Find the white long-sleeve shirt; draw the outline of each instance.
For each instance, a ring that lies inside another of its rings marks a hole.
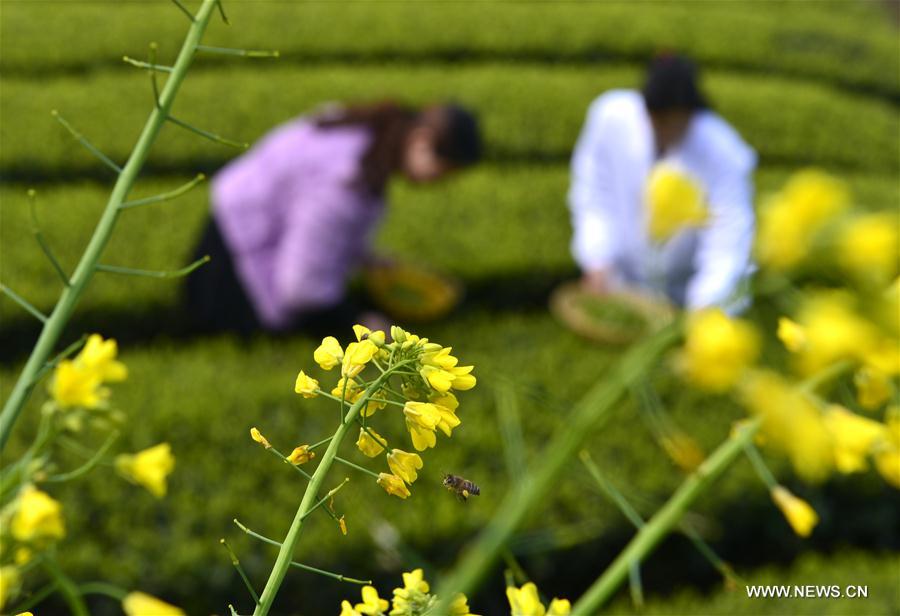
[[[653,129],[640,91],[614,90],[599,96],[590,107],[572,159],[572,180],[569,197],[574,233],[571,252],[583,271],[608,269],[623,282],[653,288],[661,274],[670,285],[674,276],[685,278],[679,300],[689,309],[729,304],[735,290],[752,268],[751,255],[754,226],[752,175],[756,164],[756,153],[724,119],[707,109],[694,114],[682,142],[665,153],[661,160],[674,165],[697,181],[704,191],[710,216],[703,228],[682,230],[662,246],[655,246],[648,239],[645,200],[647,179],[656,159]]]

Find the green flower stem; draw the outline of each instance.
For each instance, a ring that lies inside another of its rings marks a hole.
[[[752,442],[747,442],[744,447],[745,453],[761,481],[766,485],[767,489],[772,490],[778,485],[778,481],[765,463],[757,449]]]
[[[488,573],[509,539],[527,515],[535,513],[553,490],[561,475],[569,470],[571,459],[583,445],[584,441],[606,420],[629,389],[652,366],[665,351],[680,339],[681,323],[674,323],[653,335],[631,349],[612,372],[601,379],[580,401],[558,429],[539,457],[541,463],[532,465],[507,495],[494,518],[468,551],[459,564],[445,579],[436,593],[441,599],[435,613],[447,612],[449,603],[458,592],[469,594]]]
[[[363,585],[368,584],[372,584],[372,580],[362,580],[331,572],[294,561],[291,561],[290,565],[297,568],[322,575],[339,581]],[[254,531],[241,524],[237,519],[232,520],[241,530],[259,540],[277,547],[284,545]]]
[[[47,556],[42,559],[43,567],[56,584],[69,608],[73,616],[90,616],[87,608],[84,602],[81,591],[73,581],[65,575],[52,556]]]
[[[216,0],[204,0],[202,5],[194,18],[169,78],[160,96],[159,105],[152,110],[143,130],[118,178],[91,239],[70,279],[70,286],[64,288],[52,312],[49,316],[27,362],[0,415],[0,452],[5,447],[14,426],[33,388],[34,376],[43,366],[55,347],[73,311],[95,273],[98,261],[113,232],[122,205],[132,188],[155,140],[165,122],[216,4]]]
[[[236,554],[228,544],[224,538],[220,539],[220,544],[228,551],[232,564],[239,574],[247,589],[253,599],[255,604],[259,605],[259,598],[249,579],[240,563],[240,562]]]
[[[92,594],[99,595],[103,595],[120,601],[124,600],[128,593],[125,589],[106,582],[91,582],[80,585],[79,589],[82,595],[88,595]]]
[[[301,475],[308,480],[310,480],[311,476],[303,470],[289,461],[286,456],[279,451],[273,447],[266,448],[266,450],[280,459],[281,461],[295,469]]]
[[[390,378],[395,367],[381,375],[368,387],[363,396],[353,404],[344,416],[308,485],[290,528],[281,547],[260,599],[260,603],[254,611],[254,616],[264,616],[269,613],[277,593],[291,564],[293,551],[299,540],[304,518],[313,508],[316,497],[335,459],[339,447],[361,409],[384,382]],[[396,365],[396,367],[405,366],[405,362]]]
[[[378,478],[378,474],[370,470],[358,465],[338,456],[335,456],[335,461],[339,462],[350,467],[372,476]]]
[[[314,450],[319,447],[330,442],[330,441],[335,437],[331,436],[327,438],[320,441],[313,445],[309,446],[310,451]]]
[[[345,485],[349,482],[349,478],[344,477],[346,478],[337,486],[331,490],[323,497],[318,501],[304,514],[303,519],[304,519],[310,515],[316,510],[326,503],[330,499]]]
[[[85,463],[79,467],[68,472],[50,476],[42,480],[41,483],[63,482],[77,479],[87,474],[96,466],[118,438],[120,432],[114,431],[108,435],[106,440],[93,456]]]
[[[615,560],[582,596],[572,609],[572,614],[594,614],[609,600],[627,576],[632,563],[640,563],[681,520],[688,508],[718,477],[740,457],[746,443],[751,442],[761,425],[761,420],[757,417],[737,429],[734,435],[717,448],[682,484],[665,505],[640,529],[632,540]]]
[[[20,614],[29,610],[33,607],[39,604],[50,595],[57,590],[57,584],[52,582],[30,595],[27,600],[10,610],[10,614]]]

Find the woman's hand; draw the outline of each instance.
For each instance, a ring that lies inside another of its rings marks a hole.
[[[612,277],[609,269],[605,268],[595,270],[587,271],[582,274],[581,285],[584,290],[595,295],[606,295],[612,292]]]

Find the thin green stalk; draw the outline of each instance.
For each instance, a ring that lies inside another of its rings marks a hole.
[[[174,199],[188,192],[205,180],[205,175],[201,173],[197,175],[194,179],[188,182],[180,187],[170,191],[149,197],[126,202],[121,205],[119,209],[128,209],[145,205],[153,204]]]
[[[109,435],[104,443],[90,459],[80,467],[68,472],[50,476],[42,480],[41,483],[63,482],[73,480],[82,477],[92,470],[101,460],[106,453],[117,439],[119,435],[118,431],[114,431]]]
[[[370,470],[356,464],[338,456],[335,456],[335,461],[339,462],[345,465],[372,476],[378,478],[378,474]]]
[[[295,561],[291,561],[290,566],[332,578],[340,581],[357,584],[371,584],[372,580],[364,580],[353,578],[314,567]],[[242,531],[259,540],[280,548],[283,544],[253,531],[242,524],[237,519],[232,520]]]
[[[269,613],[278,591],[291,564],[293,552],[300,538],[304,518],[312,509],[317,495],[336,457],[338,448],[349,430],[364,404],[392,374],[393,368],[377,378],[367,389],[362,397],[353,404],[344,416],[308,485],[290,528],[281,546],[275,563],[260,598],[260,603],[254,611],[254,616],[264,616]],[[405,365],[401,363],[397,367]]]
[[[760,479],[766,486],[769,491],[778,486],[778,481],[765,463],[756,447],[752,442],[747,442],[744,447],[745,453],[754,469]]]
[[[52,556],[46,556],[41,560],[44,568],[55,583],[60,591],[73,616],[90,616],[89,612],[84,602],[81,591],[77,585],[69,578],[65,575]]]
[[[176,270],[163,271],[138,269],[127,267],[102,264],[96,264],[95,270],[114,274],[156,278],[176,278],[186,276],[212,259],[206,255],[184,267]]]
[[[632,563],[642,561],[680,521],[691,504],[729,467],[738,459],[743,450],[745,443],[750,442],[759,429],[762,421],[758,418],[749,421],[714,451],[682,484],[669,500],[638,532],[628,545],[615,560],[582,596],[572,609],[572,614],[594,614],[609,600],[628,575]]]
[[[33,607],[39,604],[50,595],[57,590],[57,584],[52,582],[30,595],[27,600],[10,610],[10,614],[21,614],[28,611]]]
[[[99,595],[103,595],[121,601],[127,596],[128,592],[124,589],[106,582],[90,582],[79,585],[79,589],[82,595],[88,595],[92,594]]]
[[[251,595],[256,605],[259,604],[259,597],[240,563],[240,562],[236,554],[228,544],[224,538],[220,538],[220,543],[228,551],[232,564],[239,574],[245,585],[248,591]]]
[[[30,303],[4,284],[0,283],[0,292],[6,295],[21,307],[37,319],[46,325],[48,317]]]
[[[510,538],[527,515],[535,513],[553,490],[560,476],[568,469],[572,458],[582,446],[584,442],[611,414],[633,383],[645,373],[667,349],[680,339],[680,324],[674,323],[631,349],[612,372],[604,377],[585,395],[559,427],[539,458],[541,463],[533,466],[508,493],[498,510],[499,514],[492,520],[457,566],[445,579],[436,594],[442,599],[436,608],[436,614],[447,610],[450,600],[459,592],[469,594],[488,573]]]
[[[120,207],[132,188],[155,140],[171,109],[177,93],[190,65],[217,0],[204,0],[202,5],[193,20],[180,52],[160,97],[159,106],[152,110],[143,130],[129,158],[119,175],[112,192],[91,239],[70,279],[70,286],[63,289],[57,304],[45,323],[41,333],[0,415],[0,453],[6,445],[13,428],[33,388],[34,377],[44,364],[56,345],[74,309],[95,272],[98,261],[110,238],[120,211]]]

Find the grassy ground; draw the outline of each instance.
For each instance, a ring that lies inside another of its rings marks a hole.
[[[568,254],[567,157],[590,99],[605,88],[636,85],[640,60],[661,45],[676,45],[708,63],[710,96],[760,153],[759,192],[775,190],[792,168],[817,163],[847,178],[862,205],[897,209],[897,36],[874,3],[772,3],[762,12],[753,3],[692,5],[534,4],[430,5],[418,12],[401,3],[229,3],[232,28],[214,27],[209,44],[277,47],[285,53],[282,61],[205,60],[189,79],[176,111],[199,125],[251,141],[275,124],[324,101],[395,94],[411,102],[450,95],[480,109],[489,142],[490,164],[436,188],[392,187],[393,207],[377,240],[383,250],[436,265],[461,277],[470,289],[464,306],[447,320],[420,329],[477,365],[481,386],[463,399],[461,430],[427,457],[426,474],[409,503],[387,498],[362,474],[341,494],[351,533],[343,539],[330,519],[315,517],[297,555],[301,561],[393,582],[399,568],[422,564],[432,572],[452,562],[460,545],[486,523],[509,482],[497,434],[495,386],[511,383],[519,400],[529,453],[535,454],[570,406],[620,356],[620,349],[589,346],[556,324],[544,308],[549,288],[575,272]],[[65,556],[79,576],[139,585],[203,614],[243,595],[217,540],[232,537],[251,576],[261,584],[274,554],[234,530],[233,516],[270,537],[283,535],[301,489],[294,475],[250,444],[246,430],[255,424],[284,449],[330,431],[335,409],[321,401],[300,401],[290,390],[297,369],[310,367],[315,339],[180,338],[176,284],[102,275],[95,280],[66,338],[96,330],[119,338],[133,377],[115,390],[117,404],[129,415],[128,450],[168,439],[179,459],[169,498],[159,503],[103,471],[60,494],[69,507],[71,534],[91,533]],[[177,11],[167,4],[22,3],[6,5],[1,18],[0,172],[8,180],[0,190],[0,279],[45,309],[59,292],[53,273],[30,238],[25,188],[38,188],[38,211],[46,233],[65,265],[73,265],[105,201],[111,179],[48,117],[56,107],[115,158],[125,156],[150,105],[147,75],[116,62],[121,54],[141,55],[147,41],[158,40],[170,55],[185,25]],[[869,583],[874,590],[863,612],[897,613],[900,601],[889,585],[897,558],[880,552],[900,545],[895,523],[900,499],[871,478],[799,489],[824,517],[813,541],[795,540],[744,463],[696,507],[716,547],[755,583]],[[528,569],[549,591],[576,597],[630,535],[627,525],[598,495],[581,469],[575,466],[545,509],[531,518],[513,544]],[[681,541],[673,538],[647,566],[648,613],[777,613],[799,609],[797,602],[761,602],[718,590],[717,576]],[[175,202],[125,213],[104,262],[164,269],[182,265],[207,211],[206,193],[201,189]],[[656,446],[631,404],[590,441],[595,459],[647,515],[677,485],[681,475]],[[169,127],[155,151],[136,197],[177,186],[197,170],[214,170],[234,153]],[[662,367],[659,386],[677,421],[709,449],[722,439],[739,410],[725,400],[695,404]],[[8,391],[36,329],[4,298],[0,303],[0,386]],[[357,589],[292,572],[283,600],[325,614]],[[482,487],[482,497],[463,508],[436,484],[442,471],[472,476]],[[478,603],[483,613],[496,614],[500,575]],[[37,394],[13,446],[19,448],[33,427]],[[845,604],[803,604],[802,609],[840,613]],[[404,438],[399,421],[384,435]],[[831,555],[806,554],[789,567],[796,555],[811,548]],[[632,611],[624,597],[612,611]]]

